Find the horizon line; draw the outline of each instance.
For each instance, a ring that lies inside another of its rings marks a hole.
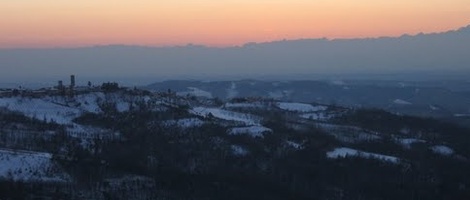
[[[212,48],[217,49],[240,48],[244,47],[248,45],[265,44],[271,43],[291,41],[312,40],[323,40],[331,42],[331,41],[352,40],[382,39],[396,39],[407,36],[413,37],[423,35],[444,34],[448,33],[457,32],[464,29],[470,29],[470,22],[469,24],[452,29],[434,32],[420,32],[415,34],[405,33],[395,36],[377,36],[355,37],[341,37],[331,38],[327,37],[305,38],[288,38],[266,41],[248,41],[241,44],[227,45],[213,45],[201,44],[189,42],[185,44],[163,45],[136,44],[121,44],[117,43],[103,44],[97,44],[75,45],[68,46],[68,45],[59,46],[41,47],[0,47],[0,50],[30,50],[53,49],[82,49],[87,48],[110,47],[116,46],[127,47],[154,48],[174,48],[191,47]]]

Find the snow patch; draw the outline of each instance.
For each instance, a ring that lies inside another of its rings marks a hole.
[[[303,149],[303,148],[302,144],[297,143],[292,141],[286,141],[287,145],[292,147],[296,149]]]
[[[344,158],[348,156],[353,156],[367,158],[371,158],[385,161],[395,163],[399,163],[400,159],[396,157],[385,155],[367,152],[353,149],[344,147],[340,147],[342,148],[337,148],[332,151],[326,153],[326,157],[333,159]]]
[[[108,183],[109,183],[109,187],[115,188],[119,188],[129,183],[133,183],[138,182],[142,184],[146,184],[148,186],[153,186],[155,181],[154,179],[148,177],[136,175],[125,175],[125,176],[114,178],[109,178],[104,180]]]
[[[70,177],[61,170],[59,166],[51,161],[52,156],[50,153],[46,153],[26,151],[20,151],[0,149],[0,179],[11,179],[17,181],[32,181],[55,182],[65,182],[70,180]]]
[[[447,146],[443,145],[436,145],[431,147],[431,150],[435,153],[443,155],[448,156],[452,155],[454,152],[455,151],[451,148]]]
[[[44,99],[14,97],[12,98],[0,98],[0,107],[4,107],[9,110],[20,112],[29,117],[38,119],[39,120],[53,121],[59,124],[71,124],[73,119],[81,115],[81,111],[77,108],[70,107],[62,105],[47,101]]]
[[[454,117],[470,117],[470,114],[454,114]]]
[[[314,112],[323,111],[327,109],[327,107],[325,106],[314,106],[309,104],[301,103],[295,103],[283,102],[279,102],[277,106],[280,108],[284,110],[298,112]]]
[[[309,113],[300,115],[301,118],[312,120],[328,120],[335,116],[334,115],[330,115],[326,113],[320,112],[316,112],[318,113]]]
[[[432,105],[429,105],[430,109],[433,110],[440,110],[440,108],[436,106]]]
[[[228,132],[231,135],[247,134],[253,137],[264,137],[263,133],[272,132],[272,130],[268,128],[261,126],[250,126],[248,127],[238,127],[230,129]]]
[[[402,145],[404,148],[409,149],[410,149],[412,144],[417,143],[424,143],[427,141],[413,138],[402,138],[400,139],[396,139],[396,142]]]
[[[395,99],[393,102],[393,103],[401,105],[410,105],[413,104],[409,102],[401,99]]]
[[[42,120],[53,121],[59,124],[72,124],[72,120],[77,117],[86,112],[94,113],[98,113],[102,112],[98,102],[107,98],[102,92],[92,92],[94,93],[80,94],[72,98],[68,98],[60,96],[45,96],[41,98],[20,97],[0,98],[0,107],[3,107],[9,110],[16,111],[22,113],[26,116]],[[129,103],[121,102],[117,103],[118,110],[129,110]]]
[[[233,154],[237,156],[244,156],[248,154],[250,152],[243,147],[238,145],[231,145],[231,149]]]
[[[222,107],[229,108],[262,108],[266,107],[265,105],[260,102],[255,102],[257,103],[228,103],[224,104],[224,106]]]
[[[117,101],[119,102],[116,102],[116,108],[118,112],[126,112],[130,110],[130,103],[121,101]]]
[[[205,122],[197,118],[185,118],[183,119],[173,120],[169,120],[162,122],[162,124],[168,126],[175,125],[182,128],[186,128],[199,127],[203,125],[204,123]]]
[[[245,124],[246,125],[259,125],[261,120],[261,118],[253,115],[248,114],[229,111],[217,108],[197,107],[195,107],[191,109],[190,108],[189,112],[196,115],[204,117],[208,117],[211,115],[216,118],[222,119],[225,120],[241,122]]]
[[[100,92],[95,92],[97,93],[82,94],[75,96],[75,102],[76,100],[79,104],[80,102],[80,107],[83,111],[88,112],[95,113],[99,113],[102,111],[101,110],[97,102],[98,102],[99,99],[104,99],[105,97],[105,95],[104,94]]]

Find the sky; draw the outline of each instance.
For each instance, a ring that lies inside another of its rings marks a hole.
[[[286,39],[315,38],[357,38],[387,36],[447,31],[470,24],[470,4],[468,0],[288,0],[140,0],[0,0],[0,48],[29,48],[74,47],[117,44],[131,45],[164,46],[186,45],[190,43],[211,46],[230,46],[241,45],[248,42],[261,42]]]

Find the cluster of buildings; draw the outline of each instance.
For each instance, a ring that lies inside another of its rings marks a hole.
[[[95,91],[99,91],[102,89],[97,86],[93,86],[89,81],[87,86],[77,86],[76,83],[75,75],[70,75],[70,85],[65,85],[63,81],[59,80],[57,85],[53,87],[36,89],[35,90],[27,89],[20,87],[16,89],[0,89],[0,97],[9,97],[21,95],[21,96],[36,97],[40,97],[46,95],[54,95],[73,96],[76,94],[91,92]]]

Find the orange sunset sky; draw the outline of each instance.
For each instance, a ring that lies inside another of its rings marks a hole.
[[[0,48],[37,47],[71,47],[97,45],[120,44],[158,46],[184,45],[189,43],[213,46],[224,46],[239,45],[249,42],[259,42],[286,39],[313,38],[325,37],[330,38],[344,38],[390,36],[398,36],[404,34],[415,34],[421,32],[440,32],[454,29],[470,24],[470,0],[288,0],[142,0],[0,0]]]

